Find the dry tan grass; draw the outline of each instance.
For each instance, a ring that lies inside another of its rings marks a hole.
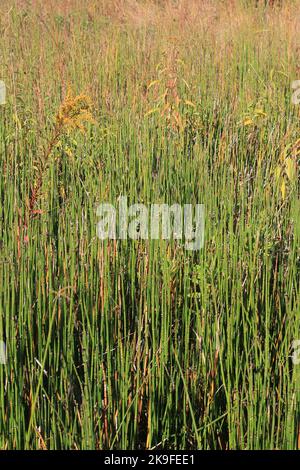
[[[96,95],[99,86],[96,69],[102,64],[113,73],[114,68],[113,64],[116,51],[116,46],[113,34],[122,30],[131,31],[134,35],[136,30],[145,29],[152,30],[146,42],[142,77],[136,70],[137,79],[144,80],[151,76],[151,64],[146,62],[157,53],[157,57],[165,51],[171,56],[173,50],[182,50],[185,54],[189,50],[194,51],[198,44],[215,44],[215,65],[222,75],[237,45],[243,41],[253,42],[258,50],[264,55],[270,46],[278,50],[278,63],[280,68],[280,43],[284,43],[290,56],[296,57],[300,67],[300,41],[298,31],[300,31],[300,17],[299,0],[287,2],[280,8],[254,8],[255,1],[246,9],[241,0],[87,0],[3,0],[0,24],[3,51],[8,50],[12,35],[19,34],[20,40],[16,36],[15,46],[18,50],[18,62],[13,61],[8,65],[11,69],[9,76],[26,72],[34,57],[39,77],[34,84],[37,113],[42,123],[44,111],[41,96],[51,91],[52,83],[48,75],[54,70],[61,88],[61,100],[63,96],[72,71],[70,64],[77,60],[85,60],[84,81],[90,87],[86,91],[97,99]],[[23,18],[17,34],[13,23],[17,13],[23,12]],[[51,62],[45,56],[46,52],[44,41],[51,45]],[[82,32],[82,19],[86,18],[87,28]],[[105,100],[109,101],[110,90],[105,90]],[[47,69],[51,63],[51,70]]]
[[[71,14],[88,15],[90,21],[95,21],[102,16],[106,17],[110,22],[131,25],[136,28],[153,26],[164,31],[176,31],[180,33],[192,34],[196,30],[213,30],[234,33],[241,28],[248,28],[251,32],[264,10],[263,16],[266,27],[273,29],[280,33],[296,34],[299,30],[299,1],[286,2],[279,8],[255,8],[256,0],[248,0],[249,8],[245,8],[244,3],[240,0],[115,0],[62,0],[2,0],[2,17],[1,22],[5,22],[6,14],[14,7],[25,12],[33,11],[39,14],[41,18],[47,19],[60,16],[65,17]]]

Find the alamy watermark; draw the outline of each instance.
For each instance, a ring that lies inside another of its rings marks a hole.
[[[0,105],[5,105],[6,103],[6,86],[4,82],[5,81],[0,80]]]
[[[5,342],[0,340],[0,366],[2,363],[2,365],[6,364],[6,347]]]
[[[300,80],[294,80],[291,84],[291,88],[294,90],[292,94],[292,104],[297,105],[299,105],[300,103]]]
[[[294,365],[300,365],[300,340],[294,340],[292,344],[292,356],[291,354],[292,361]]]
[[[300,105],[300,80],[295,80],[291,83],[291,87],[293,91],[294,90],[292,94],[292,104],[296,105]],[[294,365],[300,365],[300,340],[294,340],[292,344],[292,356],[291,354],[292,361]]]
[[[185,204],[182,206],[178,204],[152,204],[148,207],[144,204],[139,203],[128,206],[128,200],[126,196],[120,196],[117,207],[107,203],[100,204],[97,209],[97,215],[100,219],[97,224],[97,235],[101,240],[110,239],[126,240],[129,238],[135,240],[145,240],[149,239],[154,240],[162,239],[167,240],[183,240],[185,250],[199,251],[203,246],[204,242],[204,204]]]

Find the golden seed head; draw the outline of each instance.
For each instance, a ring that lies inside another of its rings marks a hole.
[[[58,127],[68,129],[66,130],[78,129],[84,132],[85,130],[85,124],[89,122],[91,123],[95,123],[91,112],[92,104],[91,98],[87,95],[83,93],[75,96],[71,88],[72,87],[68,87],[67,93],[65,98],[60,107],[56,117],[56,120]]]

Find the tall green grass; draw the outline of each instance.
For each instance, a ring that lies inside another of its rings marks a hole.
[[[291,361],[293,339],[299,339],[299,185],[285,176],[286,194],[283,199],[276,173],[282,152],[299,138],[299,109],[291,103],[291,81],[298,79],[295,37],[297,22],[292,5],[282,11],[236,5],[236,17],[222,3],[195,20],[174,15],[174,21],[133,20],[128,16],[123,23],[91,2],[79,11],[74,0],[74,9],[45,11],[27,3],[9,1],[1,22],[2,31],[0,77],[7,83],[8,103],[0,109],[0,335],[7,345],[7,364],[0,366],[0,449],[157,449],[298,449],[300,368]],[[100,241],[96,235],[96,206],[102,201],[117,205],[119,195],[127,195],[130,203],[201,203],[205,205],[205,246],[198,252],[188,252],[173,241]],[[43,213],[30,219],[24,242],[24,219],[42,151],[50,137],[54,118],[68,83],[78,92],[84,90],[93,98],[96,125],[90,125],[86,134],[74,133],[63,136],[51,156],[37,207]],[[175,77],[183,126],[178,130],[159,111],[148,114],[168,85],[169,76]],[[263,109],[265,116],[255,116],[256,108]],[[250,115],[254,122],[247,127],[243,124]]]

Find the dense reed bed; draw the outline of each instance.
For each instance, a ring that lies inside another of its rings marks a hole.
[[[300,141],[299,106],[292,104],[291,82],[300,78],[299,46],[300,2],[286,1],[282,7],[264,7],[264,2],[238,1],[115,1],[2,1],[0,78],[7,85],[7,104],[0,109],[0,335],[7,348],[7,363],[0,366],[0,449],[299,449],[299,366],[292,363],[292,342],[299,338],[299,193],[298,172]],[[96,206],[103,201],[116,205],[120,195],[127,195],[129,203],[205,204],[205,244],[200,251],[187,251],[175,240],[98,240]],[[92,118],[84,120],[85,133],[69,122],[54,135],[67,90],[73,89],[73,98],[84,92]]]

